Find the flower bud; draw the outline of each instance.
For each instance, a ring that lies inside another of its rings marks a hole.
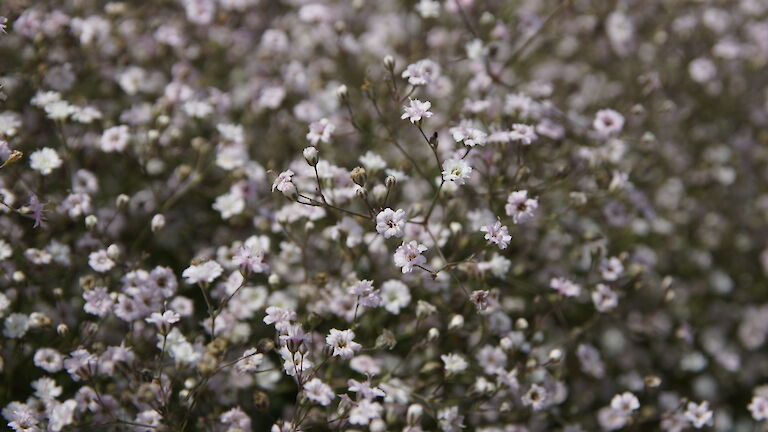
[[[361,167],[356,167],[350,172],[350,176],[355,184],[360,185],[358,186],[364,187],[367,181],[367,177],[365,169]]]
[[[347,86],[342,84],[338,87],[336,91],[336,95],[340,100],[345,101],[348,96],[348,90]]]
[[[116,206],[118,209],[122,209],[130,200],[129,196],[125,194],[119,194],[116,200]]]
[[[160,230],[165,226],[166,222],[166,220],[163,214],[155,214],[152,219],[151,222],[151,230],[152,232],[156,232]]]
[[[406,415],[407,424],[411,426],[418,424],[423,414],[423,407],[419,404],[411,404],[407,410],[407,417]]]
[[[452,318],[448,326],[449,329],[459,329],[463,327],[464,323],[464,317],[461,315],[457,314],[452,317]]]
[[[87,215],[85,219],[85,223],[86,227],[88,230],[92,230],[95,228],[98,223],[98,217],[94,215]]]
[[[63,323],[58,325],[56,330],[59,336],[63,337],[67,335],[69,333],[69,329],[67,325]]]
[[[428,333],[427,338],[430,342],[435,340],[440,337],[440,332],[437,328],[433,327],[428,331]]]
[[[395,60],[393,56],[391,55],[386,55],[383,60],[383,62],[386,68],[390,70],[393,70],[395,66]]]
[[[523,330],[527,329],[529,325],[528,321],[524,318],[518,318],[515,323],[515,327],[519,330]]]
[[[120,247],[115,244],[111,244],[107,249],[107,255],[110,259],[115,260],[119,259],[120,253]]]
[[[559,349],[554,349],[549,352],[548,359],[551,362],[559,362],[562,358],[563,352]]]
[[[305,148],[303,152],[303,155],[307,163],[311,166],[316,166],[318,162],[318,152],[316,148],[311,146],[306,148]]]
[[[21,271],[15,271],[12,276],[14,282],[23,282],[26,278],[25,274]]]
[[[382,420],[380,419],[376,419],[372,421],[371,421],[369,426],[369,430],[372,432],[385,432],[387,429],[386,423]]]
[[[372,188],[373,195],[377,202],[383,202],[387,195],[388,190],[387,187],[381,184],[377,184]]]
[[[395,187],[397,182],[396,177],[392,176],[393,175],[388,175],[385,179],[385,183],[386,187],[391,189],[391,188]]]
[[[280,280],[279,276],[278,275],[273,273],[269,275],[268,280],[269,285],[275,286],[275,285],[279,284]]]

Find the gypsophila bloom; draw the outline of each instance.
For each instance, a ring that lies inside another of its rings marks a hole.
[[[250,245],[247,244],[240,247],[232,258],[232,262],[249,272],[258,273],[264,273],[269,270],[269,266],[264,261],[264,253],[256,244]]]
[[[222,219],[227,220],[233,216],[241,214],[245,208],[245,201],[239,193],[227,193],[216,198],[212,208],[218,211],[221,215]]]
[[[91,268],[96,271],[101,273],[109,271],[110,269],[114,267],[115,263],[109,256],[107,250],[103,249],[98,251],[90,253],[89,256],[88,262]]]
[[[438,64],[431,60],[427,59],[423,59],[415,63],[408,65],[401,75],[403,78],[407,79],[409,84],[416,86],[429,84],[435,81],[440,74],[440,68]],[[420,10],[425,7],[429,8],[429,4],[424,6],[417,6]],[[425,109],[429,109],[428,105]]]
[[[443,361],[445,370],[447,374],[457,374],[462,372],[466,370],[468,366],[467,361],[459,354],[452,353],[450,354],[442,355],[441,360]]]
[[[507,248],[512,237],[509,235],[507,227],[502,225],[500,221],[496,221],[493,225],[486,225],[481,227],[479,230],[486,233],[484,237],[488,242],[495,244],[502,250]]]
[[[401,209],[395,211],[389,208],[380,211],[376,217],[376,229],[378,233],[384,236],[384,238],[398,237],[402,237],[406,222],[406,218],[405,211]]]
[[[753,396],[747,408],[750,412],[751,415],[754,420],[759,421],[768,420],[768,397],[760,396]]]
[[[696,429],[700,429],[706,426],[713,424],[713,411],[709,409],[709,404],[706,400],[698,404],[694,402],[688,402],[684,415],[693,425]]]
[[[610,257],[610,258],[602,260],[600,264],[600,270],[602,278],[607,281],[615,281],[621,277],[624,271],[624,267],[621,261],[618,257]]]
[[[580,295],[581,291],[581,286],[570,280],[562,277],[550,279],[550,288],[554,289],[561,295],[565,297],[574,297]]]
[[[247,348],[242,354],[239,361],[235,365],[235,369],[238,373],[243,374],[252,373],[258,370],[263,361],[264,357],[262,354],[260,354],[256,348]]]
[[[610,406],[614,410],[622,413],[626,415],[632,414],[631,413],[636,410],[639,409],[640,405],[639,401],[635,395],[629,392],[624,392],[624,393],[615,395],[611,400]]]
[[[467,179],[471,178],[472,168],[466,161],[459,159],[449,159],[444,161],[442,165],[443,170],[442,173],[444,180],[453,182],[458,185],[463,185]]]
[[[506,214],[513,217],[514,224],[525,223],[533,217],[538,206],[538,200],[533,198],[528,198],[528,190],[522,190],[520,191],[515,191],[509,194],[505,208]]]
[[[124,125],[112,127],[103,132],[100,141],[101,150],[108,152],[122,152],[127,145],[130,137],[128,127]]]
[[[56,151],[48,147],[33,152],[30,156],[30,167],[44,175],[50,174],[54,169],[58,168],[62,165],[62,161]]]
[[[188,284],[194,284],[203,282],[210,283],[223,273],[223,269],[216,261],[207,261],[201,264],[194,264],[183,271],[182,275]]]
[[[549,396],[545,389],[537,384],[533,384],[527,392],[523,395],[521,400],[525,406],[530,406],[534,410],[538,410],[542,409]]]
[[[514,141],[518,141],[524,145],[529,145],[538,139],[538,137],[533,126],[522,124],[514,124],[510,133],[510,138]]]
[[[378,402],[373,402],[367,399],[362,399],[353,407],[349,413],[349,423],[356,425],[368,425],[372,420],[380,418],[383,408]]]
[[[381,298],[384,305],[384,309],[391,313],[396,315],[400,313],[402,309],[408,306],[412,299],[409,288],[402,281],[392,279],[383,283],[381,289]]]
[[[394,262],[396,266],[401,268],[402,273],[410,273],[414,267],[422,266],[426,264],[426,258],[421,254],[429,248],[415,241],[411,241],[409,242],[405,242],[400,246],[399,246],[394,255]]]
[[[335,130],[335,125],[325,118],[324,118],[309,124],[309,131],[306,136],[311,145],[316,146],[320,142],[329,143],[331,136]]]
[[[591,297],[596,309],[600,312],[607,312],[614,309],[618,304],[618,294],[608,286],[604,284],[597,284],[595,290],[591,293]]]
[[[449,130],[454,140],[458,143],[462,143],[469,147],[473,147],[477,145],[485,145],[487,136],[487,134],[481,130],[470,126],[466,124],[459,125],[461,126],[454,127]]]
[[[331,388],[320,380],[316,378],[314,378],[304,385],[304,395],[309,399],[323,406],[328,406],[334,398],[335,396]]]
[[[274,182],[272,187],[272,191],[277,190],[283,193],[286,197],[291,197],[297,193],[296,187],[292,179],[295,172],[288,170],[283,172],[278,176]]]
[[[373,282],[369,280],[361,280],[356,282],[351,286],[349,288],[349,293],[354,296],[356,296],[359,304],[364,307],[374,308],[379,306],[381,302],[381,297],[378,289],[374,289]]]
[[[410,99],[409,105],[403,106],[404,113],[402,114],[401,119],[408,119],[412,123],[420,123],[423,118],[429,118],[434,114],[429,110],[431,107],[431,102],[427,101],[423,102],[417,99]]]
[[[153,312],[149,317],[144,320],[147,322],[153,324],[163,333],[167,333],[172,325],[178,322],[180,318],[179,314],[172,310],[168,310],[161,313],[157,312]]]
[[[625,120],[623,115],[612,109],[605,109],[597,112],[593,122],[593,127],[598,134],[604,137],[608,137],[618,135],[623,129]]]
[[[352,330],[343,330],[331,329],[326,339],[326,344],[332,348],[333,352],[333,356],[337,356],[346,359],[351,358],[357,350],[361,349],[361,345],[353,341],[355,334]]]

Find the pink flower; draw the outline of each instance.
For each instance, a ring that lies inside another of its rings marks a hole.
[[[413,267],[426,265],[426,258],[422,255],[428,248],[422,244],[420,244],[416,241],[412,241],[408,242],[404,242],[396,251],[394,255],[394,262],[396,266],[402,268],[402,273],[408,273],[412,271]]]
[[[361,346],[360,344],[353,341],[355,334],[353,330],[343,330],[331,329],[326,339],[326,343],[333,349],[333,356],[337,356],[345,359],[350,358],[354,355],[355,352],[360,350]]]
[[[423,102],[417,99],[410,99],[409,105],[403,106],[404,114],[400,117],[403,119],[408,119],[412,123],[416,123],[421,122],[422,119],[431,117],[434,114],[428,110],[431,108],[431,102],[427,101]]]
[[[500,221],[496,221],[493,225],[488,226],[487,224],[479,229],[487,234],[483,237],[491,243],[498,245],[499,248],[503,250],[507,247],[512,237],[509,235],[507,227],[502,225]]]

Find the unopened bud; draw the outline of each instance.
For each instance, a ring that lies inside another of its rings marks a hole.
[[[440,337],[440,332],[437,328],[433,327],[428,332],[427,338],[429,341],[433,341]]]
[[[529,325],[528,321],[524,318],[518,318],[515,323],[515,327],[519,330],[523,330],[527,329]]]
[[[365,169],[361,167],[355,167],[350,173],[350,177],[352,178],[353,182],[362,187],[367,183],[367,177]]]
[[[14,282],[23,282],[26,278],[25,273],[24,273],[21,271],[15,271],[12,276]]]
[[[156,232],[160,230],[165,226],[166,222],[166,220],[163,214],[155,214],[152,219],[151,222],[151,230],[152,232]]]
[[[111,244],[107,249],[107,255],[110,259],[115,260],[119,259],[120,253],[120,247],[115,244]]]
[[[408,425],[413,426],[419,423],[423,414],[423,407],[419,404],[413,404],[408,407],[406,420]]]
[[[86,227],[88,230],[92,230],[95,228],[98,223],[98,217],[94,215],[87,215],[85,219],[85,223]]]
[[[119,194],[116,200],[116,206],[118,209],[122,209],[130,200],[129,196],[125,194]]]
[[[395,66],[395,60],[393,56],[391,55],[386,55],[383,60],[383,62],[386,68],[390,70],[393,70]]]
[[[396,177],[392,176],[393,175],[388,175],[385,179],[385,184],[387,188],[392,188],[397,185],[396,184],[397,182]]]
[[[273,273],[268,277],[268,283],[273,286],[278,285],[280,281],[280,279],[278,275]]]
[[[344,101],[347,99],[348,95],[348,90],[347,86],[342,84],[338,87],[336,91],[336,95],[340,100]]]
[[[554,349],[549,352],[548,358],[550,362],[559,362],[561,359],[563,354],[561,350],[559,349]]]
[[[311,146],[306,148],[305,148],[303,152],[303,155],[307,163],[311,166],[316,166],[318,162],[318,152],[316,148]]]
[[[461,315],[457,314],[452,317],[452,318],[448,326],[449,329],[459,329],[463,327],[464,323],[464,317]]]
[[[58,325],[56,330],[59,336],[63,337],[67,335],[69,333],[69,329],[67,325],[63,323]]]

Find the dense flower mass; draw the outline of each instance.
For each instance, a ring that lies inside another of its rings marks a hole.
[[[234,432],[365,431],[431,432],[754,431],[768,428],[768,243],[768,0],[240,0],[94,1],[2,0],[0,12],[0,425],[15,432],[122,431]]]

